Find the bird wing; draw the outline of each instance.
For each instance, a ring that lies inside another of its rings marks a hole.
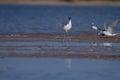
[[[96,26],[98,25],[95,25],[93,22],[92,24],[92,28],[95,30],[96,30],[100,29]]]
[[[104,29],[107,30],[107,26],[105,22],[104,25]]]
[[[118,22],[118,20],[113,21],[111,24],[108,25],[107,30],[108,32],[113,33],[113,30],[116,26]]]
[[[65,26],[64,24],[64,29],[67,33],[68,31],[68,29],[69,25],[67,24]]]

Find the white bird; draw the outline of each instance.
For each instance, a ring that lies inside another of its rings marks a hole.
[[[68,37],[68,32],[72,27],[71,17],[67,18],[69,19],[68,24],[64,25],[63,29],[64,29],[67,34]],[[69,40],[71,40],[70,37]],[[65,35],[64,38],[65,40]],[[63,41],[64,41],[64,40],[63,39]]]
[[[69,17],[69,21],[68,24],[64,25],[64,28],[65,32],[68,32],[72,27],[71,17]]]
[[[64,29],[68,36],[68,32],[72,27],[71,17],[67,18],[69,19],[68,24],[64,25],[63,29]],[[66,66],[67,68],[71,69],[71,59],[69,58],[65,60]],[[65,40],[65,35],[64,38]],[[69,39],[70,41],[70,38]],[[64,40],[63,39],[63,41],[64,41]]]
[[[110,24],[106,27],[104,24],[104,28],[106,29],[101,29],[97,27],[93,22],[92,24],[92,28],[95,30],[99,31],[98,35],[103,36],[115,36],[119,33],[114,33],[113,30],[117,24],[118,22],[118,20],[114,20],[116,21],[112,22],[112,24]]]

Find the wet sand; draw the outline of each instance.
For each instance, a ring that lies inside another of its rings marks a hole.
[[[101,59],[109,59],[114,60],[115,59],[120,60],[120,55],[108,55],[94,54],[35,54],[37,53],[29,54],[18,54],[13,53],[9,54],[0,54],[1,59],[2,58],[8,57],[12,57],[15,58],[13,57],[26,58],[88,58]]]
[[[33,41],[41,41],[36,39],[37,37],[38,39],[40,38],[44,38],[47,39],[43,41],[52,41],[49,39],[61,39],[61,42],[63,40],[65,36],[63,35],[43,35],[39,34],[41,35],[0,35],[0,39],[1,37],[0,42],[12,41],[16,41],[14,42],[18,41],[21,42],[28,41],[26,42]],[[96,36],[91,36],[87,35],[89,36],[79,35],[81,36],[71,36],[65,37],[69,39],[70,38],[73,40],[101,40],[111,42],[120,42],[120,36],[106,37],[102,37],[95,35]],[[33,39],[35,40],[32,40]]]
[[[48,58],[87,58],[104,59],[120,59],[120,50],[119,48],[120,38],[119,36],[115,37],[108,37],[90,36],[67,36],[66,39],[64,35],[0,35],[0,56],[1,58],[8,57],[22,57],[39,58],[46,57],[46,58],[50,57]],[[112,46],[112,43],[118,44],[119,45]]]

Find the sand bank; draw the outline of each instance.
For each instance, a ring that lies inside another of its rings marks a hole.
[[[0,54],[1,59],[2,58],[7,57],[14,57],[25,58],[29,58],[27,57],[32,58],[89,58],[102,59],[120,59],[120,55],[108,55],[94,54],[48,54],[50,53],[46,54],[34,54],[36,53],[32,54],[20,54],[12,53],[10,54]]]
[[[0,42],[13,41],[18,42],[16,41],[24,42],[28,41],[26,42],[31,41],[38,41],[36,40],[25,40],[29,38],[31,39],[32,38],[44,38],[49,41],[51,39],[61,39],[61,42],[63,40],[65,36],[63,35],[45,35],[39,34],[41,35],[0,35],[0,39],[1,37]],[[95,36],[83,35],[77,35],[79,36],[75,35],[77,36],[73,35],[75,36],[69,36],[65,38],[69,38],[67,39],[71,38],[71,40],[79,40],[77,41],[84,40],[97,40],[101,41],[102,39],[102,41],[115,42],[120,42],[120,36],[106,37],[102,37],[94,35]],[[24,38],[24,40],[20,40],[20,38]]]
[[[108,37],[90,36],[69,36],[64,39],[64,36],[62,35],[44,35],[40,34],[42,35],[0,35],[0,58],[9,57],[19,57],[42,58],[77,58],[87,58],[104,59],[120,59],[120,54],[119,56],[120,50],[119,44],[120,40],[120,37]],[[69,40],[70,38],[70,42]]]

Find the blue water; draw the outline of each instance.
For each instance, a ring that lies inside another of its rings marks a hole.
[[[82,31],[92,31],[91,27],[91,23],[93,22],[97,24],[98,26],[103,28],[104,23],[107,24],[108,24],[117,19],[120,19],[120,7],[118,6],[81,6],[61,6],[37,5],[0,5],[0,34],[54,34],[52,35],[60,34],[64,34],[64,32],[62,28],[64,24],[66,24],[68,20],[68,17],[71,16],[72,18],[73,27],[71,31],[70,32],[71,35],[78,35],[82,34]],[[120,27],[116,27],[116,31],[114,32],[120,32]],[[120,26],[120,24],[116,25],[119,26]]]
[[[73,35],[78,35],[85,34],[90,35],[89,32],[94,32],[91,28],[91,26],[92,22],[96,23],[99,27],[103,28],[104,24],[108,24],[117,19],[120,19],[120,6],[59,6],[39,5],[0,5],[0,35],[7,34],[34,34],[55,35],[61,35],[65,34],[64,30],[63,29],[63,25],[67,23],[69,15],[70,16],[72,17],[72,21],[73,27],[68,34]],[[4,58],[0,58],[0,80],[119,80],[120,78],[120,60],[118,59],[111,60],[111,59],[106,60],[102,59],[72,58],[12,58],[6,57]],[[97,54],[118,55],[119,57],[120,51],[120,44],[119,42],[115,42],[93,41],[85,40],[87,41],[81,40],[74,40],[68,41],[70,40],[65,40],[65,42],[57,40],[58,39],[48,39],[33,37],[35,38],[21,38],[17,37],[13,38],[10,35],[8,38],[3,36],[3,39],[1,36],[0,41],[1,39],[0,46],[0,54],[5,54],[14,53],[18,54],[22,53],[27,54],[38,53],[42,54],[47,53],[52,53],[50,54],[57,53],[55,54],[61,53],[68,54],[66,53],[77,54],[75,53],[82,54]],[[115,32],[119,32],[120,34],[120,21],[115,29]],[[30,42],[24,41],[15,41],[17,40],[25,40],[34,40]],[[96,46],[95,46],[91,43],[95,43],[98,45]],[[65,50],[69,47],[70,51]],[[109,45],[105,45],[106,42]],[[9,40],[7,41],[3,42],[5,41],[3,40]],[[39,40],[37,41],[33,41],[35,40]],[[48,41],[51,40],[53,41]]]
[[[119,80],[120,78],[120,73],[119,69],[120,65],[120,61],[114,60],[105,60],[87,59],[69,59],[71,58],[65,59],[60,59],[52,58],[54,59],[48,58],[14,58],[6,58],[4,59],[0,59],[0,78],[2,80],[36,80],[89,80]],[[2,67],[2,71],[1,69]]]

